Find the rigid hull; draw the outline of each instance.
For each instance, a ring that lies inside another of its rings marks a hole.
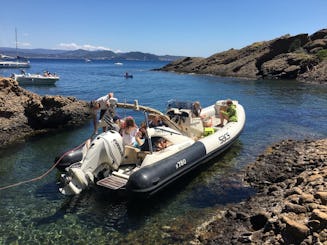
[[[57,76],[45,76],[38,74],[14,74],[14,79],[21,85],[54,85],[60,78]]]

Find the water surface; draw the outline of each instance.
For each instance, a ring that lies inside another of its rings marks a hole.
[[[88,101],[102,96],[112,90],[120,102],[132,102],[136,98],[143,105],[147,105],[163,111],[168,99],[199,100],[204,108],[219,99],[237,99],[245,108],[247,119],[243,133],[231,148],[224,154],[198,169],[151,200],[131,200],[122,193],[115,194],[111,192],[98,190],[86,192],[79,196],[69,198],[58,193],[57,178],[58,172],[54,171],[41,180],[6,190],[0,191],[0,244],[88,244],[96,242],[100,244],[163,244],[174,243],[166,232],[170,227],[185,233],[204,218],[213,213],[216,207],[243,200],[254,192],[250,189],[242,186],[232,173],[238,173],[269,145],[284,139],[319,139],[327,136],[327,86],[301,84],[295,81],[257,81],[209,76],[191,75],[151,71],[151,69],[163,66],[165,62],[146,62],[124,61],[121,67],[109,61],[95,61],[88,63],[76,60],[32,60],[31,67],[27,72],[33,73],[45,70],[59,74],[61,78],[54,86],[25,86],[28,90],[40,94],[71,96]],[[78,145],[92,134],[92,126],[91,122],[74,130],[64,131],[33,137],[24,144],[19,144],[0,151],[0,186],[4,186],[41,175],[50,168],[56,155]],[[8,76],[15,70],[0,70],[0,76]],[[133,79],[124,79],[125,71],[134,75]],[[120,111],[121,116],[126,116],[126,111]]]

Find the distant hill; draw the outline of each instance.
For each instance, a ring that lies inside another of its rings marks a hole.
[[[162,56],[148,53],[136,52],[117,53],[110,51],[106,50],[90,51],[81,49],[68,51],[64,50],[40,49],[18,49],[16,53],[16,48],[0,47],[0,54],[11,56],[16,56],[18,51],[19,56],[22,56],[28,58],[35,58],[58,59],[81,59],[104,60],[131,60],[154,61],[174,61],[181,58],[183,57],[181,56],[164,55]]]

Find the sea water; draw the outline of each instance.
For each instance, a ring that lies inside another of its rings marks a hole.
[[[124,65],[117,65],[112,61],[94,61],[87,63],[81,60],[31,60],[31,67],[25,72],[34,73],[41,73],[45,70],[59,74],[60,80],[53,86],[24,86],[28,90],[41,95],[56,95],[71,96],[88,101],[95,99],[112,91],[120,102],[133,103],[136,98],[140,104],[164,111],[168,100],[173,99],[193,101],[198,99],[204,107],[212,104],[219,99],[234,99],[244,106],[246,113],[246,125],[239,138],[228,151],[196,170],[153,198],[144,200],[132,200],[121,193],[116,194],[109,191],[86,191],[79,196],[67,197],[59,193],[57,182],[59,173],[55,170],[42,179],[12,188],[0,191],[0,244],[163,244],[176,242],[168,231],[173,231],[183,238],[195,226],[211,215],[217,208],[230,203],[242,201],[254,193],[252,189],[243,186],[236,177],[246,165],[251,162],[270,145],[284,139],[319,139],[327,136],[327,86],[304,84],[296,81],[264,80],[257,81],[201,75],[180,74],[154,71],[168,62],[121,61]],[[34,137],[25,142],[0,150],[0,187],[33,178],[41,175],[51,167],[57,155],[78,145],[92,134],[92,125],[91,121],[82,127]],[[0,76],[7,76],[20,70],[0,70]],[[128,116],[128,111],[119,111],[121,117]],[[124,75],[127,71],[133,78],[126,79]]]

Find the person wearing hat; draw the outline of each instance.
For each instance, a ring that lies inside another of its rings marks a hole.
[[[227,105],[226,109],[224,109],[220,110],[220,124],[219,124],[216,126],[223,127],[224,125],[224,121],[226,118],[227,122],[237,122],[236,107],[233,103],[232,100],[227,100],[226,105],[227,103]]]

